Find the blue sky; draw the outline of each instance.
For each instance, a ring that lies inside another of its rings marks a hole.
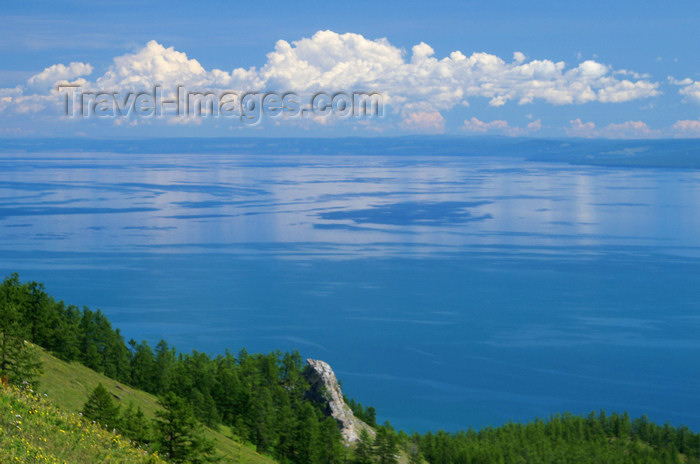
[[[206,2],[3,2],[0,38],[0,137],[67,135],[110,136],[189,135],[304,136],[434,134],[610,137],[615,138],[700,137],[700,3],[691,1],[665,3],[646,1],[585,2],[551,1],[529,2],[512,0],[484,2]],[[296,92],[303,96],[321,90],[337,91],[372,90],[386,96],[385,117],[368,120],[262,119],[259,124],[246,126],[217,118],[141,120],[137,117],[61,119],[62,97],[51,93],[57,82],[78,83],[85,89],[128,92],[159,84],[167,89],[177,82],[216,90]]]

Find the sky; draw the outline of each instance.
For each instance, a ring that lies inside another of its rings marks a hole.
[[[216,1],[204,2],[2,1],[0,41],[0,137],[86,136],[91,137],[206,136],[367,136],[423,134],[614,138],[647,138],[700,137],[700,1],[536,1],[348,2]],[[200,113],[185,112],[183,91],[215,94],[213,106]],[[379,100],[380,114],[357,114],[358,100],[371,94]],[[183,102],[179,105],[157,104],[157,97]]]

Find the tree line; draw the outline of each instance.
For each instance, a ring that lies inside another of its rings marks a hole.
[[[376,409],[371,406],[365,407],[360,403],[355,401],[355,400],[344,395],[344,401],[352,411],[355,417],[356,417],[367,424],[371,427],[377,427],[376,414]]]
[[[692,432],[686,426],[674,427],[667,423],[663,426],[652,423],[646,416],[632,420],[627,413],[609,415],[602,411],[586,416],[566,414],[555,415],[546,420],[537,420],[525,424],[512,422],[498,427],[489,427],[478,431],[471,429],[459,433],[437,432],[403,438],[417,445],[425,459],[432,464],[560,463],[680,463],[700,463],[700,435]]]
[[[32,352],[21,348],[25,340],[44,348],[62,360],[78,362],[111,378],[166,399],[181,398],[198,421],[215,429],[220,424],[227,425],[241,440],[254,444],[259,452],[268,454],[283,464],[332,464],[344,462],[346,452],[336,421],[323,413],[321,406],[304,398],[309,385],[303,373],[305,367],[299,352],[284,353],[277,351],[266,354],[250,354],[244,349],[235,355],[228,351],[214,357],[202,352],[181,353],[162,339],[154,349],[145,341],[126,343],[119,329],[114,328],[102,312],[68,305],[49,296],[42,285],[35,282],[22,283],[16,273],[3,280],[0,288],[0,373],[15,382],[36,378],[36,370],[28,362],[21,366],[13,364],[18,354]],[[102,419],[107,427],[113,426],[109,419]],[[2,364],[3,357],[14,361]],[[6,344],[14,349],[3,350]]]
[[[120,433],[128,438],[157,452],[175,464],[199,464],[219,462],[221,458],[215,452],[213,442],[204,436],[201,424],[195,417],[191,405],[173,393],[164,394],[158,401],[163,410],[156,411],[156,418],[150,422],[139,407],[135,408],[131,402],[123,411],[120,405],[116,403],[107,389],[100,383],[88,397],[81,414],[87,419],[97,422],[102,426]]]
[[[205,462],[207,443],[198,441],[198,422],[214,428],[224,423],[243,441],[250,443],[282,464],[394,464],[402,452],[411,464],[546,463],[700,463],[700,435],[683,426],[656,425],[645,416],[632,420],[627,413],[606,415],[603,411],[585,416],[563,414],[527,423],[509,423],[501,426],[453,433],[442,431],[411,435],[393,429],[389,423],[377,426],[375,409],[346,398],[347,403],[357,416],[375,428],[376,437],[364,432],[359,443],[349,449],[344,446],[335,420],[324,415],[321,406],[304,397],[309,387],[299,352],[251,354],[244,349],[235,354],[228,352],[214,356],[201,352],[181,353],[162,339],[153,349],[146,341],[125,341],[119,329],[113,328],[103,312],[68,305],[49,296],[42,285],[35,282],[22,283],[16,273],[0,283],[0,374],[10,382],[34,381],[39,365],[24,340],[41,346],[63,360],[79,362],[116,380],[159,396],[163,410],[154,425],[144,420],[142,412],[130,405],[123,410],[95,409],[96,395],[104,396],[104,392],[93,392],[85,406],[84,413],[142,443],[151,443],[160,448],[176,442],[175,435],[165,433],[169,423],[182,425],[179,439],[188,444],[185,451],[170,449],[170,454],[189,453],[188,457],[173,457],[172,462]]]

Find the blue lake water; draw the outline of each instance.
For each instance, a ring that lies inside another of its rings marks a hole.
[[[0,273],[20,272],[21,279],[45,282],[48,292],[67,302],[102,309],[126,337],[156,342],[163,337],[184,352],[195,348],[217,354],[225,349],[259,351],[299,349],[303,356],[324,359],[335,369],[347,394],[378,409],[379,417],[407,430],[460,429],[540,417],[561,411],[583,413],[602,408],[700,427],[700,170],[594,167],[489,155],[287,155],[282,145],[279,155],[245,154],[84,153],[67,151],[23,153],[10,150],[0,154]]]

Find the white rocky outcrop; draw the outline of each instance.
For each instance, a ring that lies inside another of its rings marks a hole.
[[[345,404],[340,386],[332,369],[326,362],[319,360],[307,359],[307,367],[305,371],[305,375],[310,384],[310,389],[307,393],[308,398],[324,405],[327,414],[333,417],[338,423],[344,441],[348,444],[360,441],[360,433],[364,428],[374,437],[375,431],[365,423],[355,417],[351,409]]]

